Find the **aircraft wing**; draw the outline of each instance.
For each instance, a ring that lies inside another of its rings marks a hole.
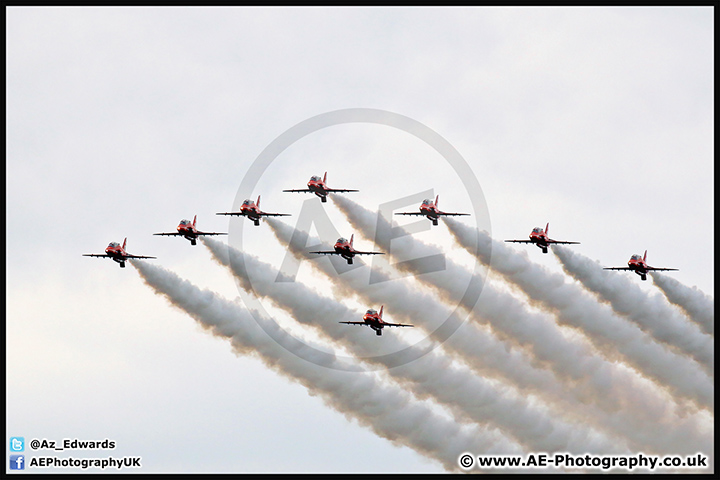
[[[505,242],[514,243],[533,243],[529,240],[505,240]]]
[[[126,254],[125,256],[126,260],[127,258],[142,259],[155,259],[158,257],[150,256],[144,256],[138,255]]]
[[[223,235],[227,235],[227,233],[206,232],[204,232],[198,231],[197,234],[199,236],[208,236]]]
[[[369,325],[365,322],[353,321],[340,321],[339,323],[345,324],[358,325]]]
[[[678,271],[678,269],[672,268],[653,267],[648,266],[647,269],[649,271]]]
[[[291,216],[291,214],[274,213],[260,212],[259,215],[260,217],[265,216]]]
[[[547,243],[550,244],[580,244],[580,242],[568,241],[560,241],[549,239],[548,239]]]
[[[335,254],[340,255],[340,253],[336,251],[332,250],[334,251],[317,251],[307,252],[310,253],[320,254],[329,255],[333,255]]]
[[[383,252],[371,252],[355,251],[354,254],[359,255],[369,255],[386,254]]]
[[[232,215],[242,216],[246,215],[242,212],[218,212],[220,213],[216,213],[216,215]]]
[[[383,326],[392,327],[414,327],[414,325],[407,324],[403,324],[389,323],[385,322],[384,324],[383,322]]]
[[[335,189],[330,188],[326,189],[326,192],[334,192],[338,193],[351,192],[359,192],[359,190],[347,189]]]
[[[632,270],[628,267],[605,267],[602,269],[607,270]]]
[[[453,213],[445,212],[439,212],[438,211],[437,216],[468,216],[471,214],[463,213],[457,213],[451,212]]]
[[[294,193],[301,192],[313,192],[309,189],[289,189],[287,190],[283,190],[283,192],[296,192]]]
[[[180,233],[176,232],[172,232],[168,233],[155,233],[152,235],[170,236],[176,236],[181,235]]]
[[[466,213],[444,212],[439,212],[432,214],[421,212],[396,212],[395,215],[421,216],[433,215],[440,216],[468,216],[471,215]]]
[[[83,256],[96,257],[110,257],[110,255],[106,254],[83,254]]]

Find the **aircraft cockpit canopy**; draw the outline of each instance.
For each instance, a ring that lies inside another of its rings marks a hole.
[[[424,199],[422,202],[423,205],[430,205],[432,203],[430,199]]]
[[[180,224],[182,225],[186,225],[190,224],[190,221],[186,219],[182,219],[184,220],[181,220]]]
[[[540,233],[542,232],[542,228],[540,227],[536,227],[531,231],[534,233]]]
[[[251,201],[248,199],[247,199],[243,201],[243,205],[250,205]]]
[[[110,243],[109,243],[108,247],[118,247],[119,245],[120,244],[116,242],[112,242]]]
[[[640,260],[642,258],[641,255],[637,254],[631,256],[631,260]]]
[[[373,309],[368,309],[370,310],[367,310],[366,314],[370,314],[373,315],[377,314],[377,311]]]
[[[337,243],[347,243],[347,239],[346,239],[342,237],[340,238],[338,238]]]
[[[320,181],[321,179],[321,177],[317,176],[312,176],[311,179],[311,181]]]

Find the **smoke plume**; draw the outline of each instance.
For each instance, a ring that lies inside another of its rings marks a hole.
[[[497,272],[503,275],[505,279],[518,287],[538,306],[554,313],[561,323],[575,328],[586,336],[608,359],[626,362],[646,376],[665,388],[680,402],[690,400],[698,406],[712,412],[714,408],[714,388],[712,380],[695,361],[671,351],[656,342],[636,326],[619,317],[606,305],[599,303],[578,286],[565,281],[562,275],[552,273],[542,266],[530,262],[526,255],[518,254],[482,231],[479,244],[473,243],[478,237],[478,231],[452,219],[444,219],[449,229],[458,243],[468,249],[477,247],[477,258]]]
[[[667,275],[657,272],[651,272],[655,285],[661,289],[669,301],[684,310],[692,321],[699,325],[702,330],[707,334],[714,335],[714,302],[713,298],[707,295],[695,287],[690,288],[682,284],[675,279]]]
[[[522,449],[493,429],[462,427],[438,414],[400,388],[381,383],[373,376],[368,374],[344,372],[333,368],[334,356],[319,356],[315,364],[298,360],[297,356],[279,346],[265,331],[278,328],[276,324],[256,312],[250,312],[208,290],[203,290],[165,269],[140,261],[132,261],[145,282],[158,294],[166,298],[171,304],[187,313],[212,334],[229,340],[237,353],[245,355],[256,355],[271,369],[305,386],[311,394],[320,396],[326,404],[374,431],[378,435],[400,445],[407,446],[422,454],[439,461],[448,471],[458,470],[458,455],[465,451],[503,454],[522,454]]]
[[[701,448],[707,450],[712,441],[705,427],[707,416],[679,416],[679,408],[652,384],[632,370],[599,355],[594,348],[570,336],[547,315],[531,312],[513,296],[499,290],[486,283],[478,303],[465,306],[473,309],[473,320],[487,322],[502,338],[513,339],[529,351],[540,364],[550,369],[565,382],[559,405],[569,413],[575,411],[582,418],[595,420],[600,425],[629,439],[633,447],[665,452]],[[393,227],[381,216],[364,208],[345,198],[335,198],[334,202],[346,215],[355,229],[369,239],[377,238],[376,229],[399,231],[401,227]],[[457,274],[462,268],[446,258],[447,276],[416,275],[416,279],[445,293],[444,299],[457,302],[464,283],[452,280],[469,276]],[[440,252],[438,248],[412,239],[411,235],[395,234],[402,239],[402,247],[422,255],[434,255]],[[490,244],[468,249],[473,253],[478,252],[487,261],[490,257]],[[467,243],[481,244],[488,237],[469,233]],[[558,402],[557,391],[549,386],[543,396]],[[394,244],[386,250],[391,256],[401,248]],[[411,266],[411,262],[402,262],[401,266]]]
[[[585,424],[567,423],[550,415],[545,409],[531,403],[511,389],[477,376],[463,365],[454,362],[438,348],[404,364],[396,366],[391,363],[392,354],[371,356],[381,339],[385,350],[398,352],[411,350],[412,346],[402,339],[402,333],[389,332],[380,339],[370,332],[339,324],[337,320],[357,319],[361,312],[351,311],[338,302],[319,294],[302,284],[276,284],[277,273],[275,269],[252,255],[242,253],[215,240],[203,239],[216,261],[230,270],[243,288],[260,297],[268,298],[302,324],[313,328],[349,350],[353,355],[380,366],[394,379],[412,391],[417,397],[430,399],[449,407],[457,418],[499,428],[531,451],[566,451],[576,453],[604,453],[628,451],[621,439],[608,439]],[[335,281],[342,282],[342,276],[331,276]]]
[[[695,359],[712,377],[714,369],[714,343],[712,337],[701,332],[694,323],[690,322],[670,306],[660,294],[651,296],[642,290],[625,275],[619,275],[615,272],[606,271],[596,262],[567,248],[554,245],[553,250],[566,272],[582,283],[585,288],[594,293],[602,300],[608,303],[616,313],[628,319],[659,342],[663,343],[679,353]]]

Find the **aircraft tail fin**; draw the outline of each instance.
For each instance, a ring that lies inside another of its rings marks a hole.
[[[439,198],[439,193],[438,195],[436,195],[435,205],[437,208],[438,204]]]
[[[127,237],[125,237],[122,247],[123,251],[125,249],[127,240]]]
[[[327,176],[327,172],[325,172],[324,175],[323,179],[323,183],[327,182],[326,181]]]
[[[645,263],[647,255],[647,251],[646,249],[643,257],[643,260]]]
[[[546,225],[545,234],[548,235],[549,233],[548,234],[549,230],[549,221]]]
[[[379,313],[379,317],[382,318],[383,311],[384,305],[382,305],[380,310]]]
[[[260,199],[260,195],[259,195],[256,202],[256,205],[259,209]]]
[[[353,246],[354,234],[355,233],[351,234],[350,244],[351,248]]]
[[[195,226],[196,224],[197,215],[195,215],[193,220],[193,224],[191,225]]]

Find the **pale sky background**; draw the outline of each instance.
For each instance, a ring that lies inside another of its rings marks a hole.
[[[157,237],[151,233],[173,231],[180,220],[197,215],[200,230],[227,232],[231,221],[214,213],[231,210],[242,177],[263,149],[284,131],[313,116],[339,109],[374,108],[407,116],[437,132],[460,152],[481,184],[495,239],[526,238],[532,228],[550,223],[550,237],[581,242],[575,250],[605,266],[624,266],[630,255],[648,250],[649,265],[680,269],[668,274],[683,284],[714,295],[714,18],[710,8],[25,8],[6,8],[7,153],[6,296],[7,437],[113,439],[118,446],[112,455],[141,456],[145,472],[443,472],[443,465],[406,447],[398,447],[324,404],[322,400],[252,357],[235,355],[227,341],[213,337],[145,285],[133,267],[122,269],[107,259],[83,258],[127,237],[129,253],[159,257],[152,262],[230,300],[240,295],[228,272],[211,260],[208,249],[179,238]],[[263,210],[296,214],[309,195],[284,193],[282,189],[303,188],[311,175],[327,173],[330,187],[360,189],[347,198],[373,209],[385,202],[429,189],[440,195],[440,209],[464,212],[472,207],[465,190],[443,159],[418,140],[378,124],[330,127],[293,145],[278,158],[257,187]],[[278,266],[285,253],[265,224],[256,227],[245,225],[245,249]],[[529,245],[515,245],[517,253],[561,273],[558,258]],[[443,223],[427,235],[449,250],[459,250]],[[631,276],[645,291],[656,292],[654,284],[625,271],[616,274]],[[331,214],[343,237],[352,233],[341,215]],[[356,247],[371,249],[373,244],[356,236]]]

